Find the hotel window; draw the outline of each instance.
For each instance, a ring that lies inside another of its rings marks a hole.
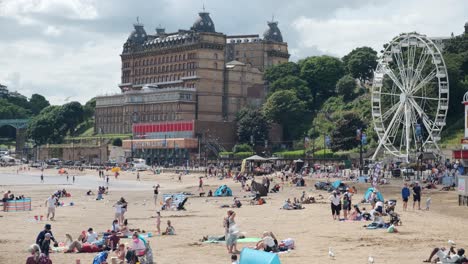
[[[173,65],[170,65],[170,70],[172,73],[173,69]]]
[[[183,55],[183,60],[187,59],[186,58],[186,55],[184,53]]]
[[[218,69],[218,63],[216,61],[214,64],[214,69]]]
[[[216,52],[214,55],[215,59],[218,59],[218,54]]]

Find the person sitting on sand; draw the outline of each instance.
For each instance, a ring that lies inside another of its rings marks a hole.
[[[114,219],[112,225],[111,231],[120,232],[120,226],[117,219]]]
[[[173,235],[177,234],[175,232],[175,228],[171,225],[171,221],[169,220],[168,219],[167,224],[166,231],[161,234],[164,235]]]
[[[233,206],[231,207],[239,208],[243,205],[242,204],[238,198],[239,197],[234,197],[233,202]]]
[[[292,204],[289,198],[288,198],[283,205],[282,209],[288,210],[292,210],[294,209]]]
[[[353,211],[350,214],[348,219],[354,221],[360,221],[362,218],[362,212],[360,210],[358,205],[354,205],[353,207]]]
[[[117,264],[125,264],[125,260],[126,252],[125,244],[121,243],[118,247],[116,251],[115,251],[117,258]]]
[[[28,257],[26,261],[26,264],[52,264],[52,261],[44,254],[42,254],[39,245],[35,244],[34,244],[30,246],[29,251],[31,254],[32,255]]]
[[[213,194],[212,190],[209,190],[207,196],[208,197],[212,197],[213,195]]]
[[[267,252],[278,252],[278,242],[276,238],[272,232],[265,231],[262,236],[262,240],[259,241],[256,245],[255,249],[259,250],[262,249]]]
[[[66,253],[71,253],[75,252],[80,253],[93,253],[102,251],[102,248],[94,244],[86,243],[84,243],[80,242],[84,239],[82,234],[79,235],[78,239],[73,241],[72,237],[68,234],[66,234],[67,239],[68,249],[63,252]]]
[[[118,236],[116,231],[112,230],[111,233],[111,234],[106,240],[106,245],[109,249],[113,251],[117,250],[120,240],[120,238]]]
[[[422,262],[428,262],[428,263],[432,262],[432,258],[436,255],[441,255],[441,254],[447,257],[448,257],[452,254],[456,254],[456,252],[455,248],[456,244],[454,241],[450,240],[448,242],[449,245],[449,249],[447,249],[443,247],[437,248],[439,247],[434,248],[431,253],[428,259],[427,259]],[[434,260],[434,262],[440,261],[439,260],[437,256]],[[437,253],[440,252],[439,254]]]
[[[139,257],[145,255],[146,246],[144,241],[140,238],[138,232],[134,232],[132,236],[132,241],[129,248],[130,249],[135,253],[135,255]]]
[[[128,226],[128,221],[129,220],[125,219],[121,228],[120,229],[120,236],[121,236],[125,238],[133,234],[133,232],[140,232],[142,231],[138,228],[134,229],[130,229]]]
[[[95,194],[90,190],[89,189],[86,193],[87,196],[90,196]]]

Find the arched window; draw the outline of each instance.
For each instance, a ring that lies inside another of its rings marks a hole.
[[[214,56],[217,61],[218,58],[218,54],[216,53],[215,52]]]
[[[216,62],[214,62],[214,69],[218,69],[218,63]]]
[[[186,60],[186,56],[187,55],[183,54],[183,60]]]
[[[172,73],[173,69],[173,65],[170,65],[170,70]]]

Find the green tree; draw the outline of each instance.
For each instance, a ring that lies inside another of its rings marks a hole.
[[[61,123],[60,115],[61,110],[61,106],[49,106],[42,110],[39,115],[35,116],[28,124],[28,132],[29,136],[33,139],[35,143],[40,145],[47,143],[60,143],[63,139],[64,135],[63,130],[63,123]]]
[[[371,79],[372,79],[373,73],[377,65],[377,59],[378,59],[376,51],[369,47],[362,47],[353,49],[350,53],[343,57],[343,62],[348,73],[350,73],[354,78],[359,79],[362,83]]]
[[[29,107],[34,115],[36,115],[43,109],[49,106],[50,106],[49,100],[48,102],[45,97],[41,95],[37,94],[33,94],[29,100]]]
[[[314,101],[315,107],[318,107],[320,103],[324,101],[328,98],[335,93],[335,89],[337,81],[344,75],[344,69],[343,64],[340,59],[334,57],[328,56],[319,56],[315,57],[310,57],[306,59],[301,62],[302,67],[301,70],[301,78],[307,81],[308,85],[311,90],[312,96]],[[320,97],[320,101],[316,100]]]
[[[121,138],[115,138],[114,140],[113,138],[112,145],[115,146],[121,147],[123,144],[123,143]]]
[[[345,101],[349,101],[353,99],[354,99],[356,87],[356,80],[350,75],[346,75],[339,79],[336,85],[336,87],[338,95],[342,95],[344,100]]]
[[[299,65],[293,62],[286,62],[288,63],[284,63],[272,66],[266,69],[264,76],[264,79],[268,81],[270,83],[272,83],[277,80],[283,78],[287,76],[297,76],[300,74],[300,70]]]
[[[272,94],[267,100],[263,106],[263,111],[266,117],[270,120],[278,123],[283,126],[283,134],[285,138],[289,140],[294,139],[302,135],[306,127],[308,117],[308,113],[306,103],[299,99],[295,91],[289,90],[280,90]]]
[[[16,105],[5,99],[0,99],[0,119],[19,119],[26,118],[30,116],[30,111],[20,106]]]
[[[287,76],[276,80],[270,85],[270,94],[272,94],[277,91],[282,90],[291,90],[295,91],[299,99],[308,103],[312,103],[312,95],[307,82],[300,78],[296,76]]]
[[[88,119],[93,117],[95,112],[96,104],[96,99],[95,97],[86,102],[83,108],[84,112],[84,119]]]
[[[332,141],[331,148],[333,151],[344,150],[349,150],[357,147],[359,143],[356,139],[356,129],[365,129],[366,124],[356,113],[352,112],[345,112],[341,118],[336,122],[336,126],[332,133]]]
[[[72,102],[62,105],[61,107],[61,112],[59,116],[56,118],[61,119],[65,126],[64,131],[66,133],[68,132],[72,134],[75,130],[79,123],[80,124],[84,119],[84,113],[83,108],[79,102]]]
[[[239,113],[237,119],[237,131],[238,141],[242,143],[246,143],[250,142],[250,137],[253,136],[255,141],[262,141],[268,139],[268,136],[270,127],[270,123],[263,113],[263,112],[258,109],[254,109],[244,108]]]

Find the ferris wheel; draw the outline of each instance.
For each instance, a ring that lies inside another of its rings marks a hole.
[[[371,98],[373,125],[379,139],[379,144],[373,156],[374,160],[383,146],[392,155],[409,161],[411,154],[418,151],[439,152],[438,142],[442,128],[446,125],[446,118],[449,100],[449,83],[446,66],[439,48],[426,36],[416,33],[406,33],[394,38],[388,45],[379,59],[374,75]]]

